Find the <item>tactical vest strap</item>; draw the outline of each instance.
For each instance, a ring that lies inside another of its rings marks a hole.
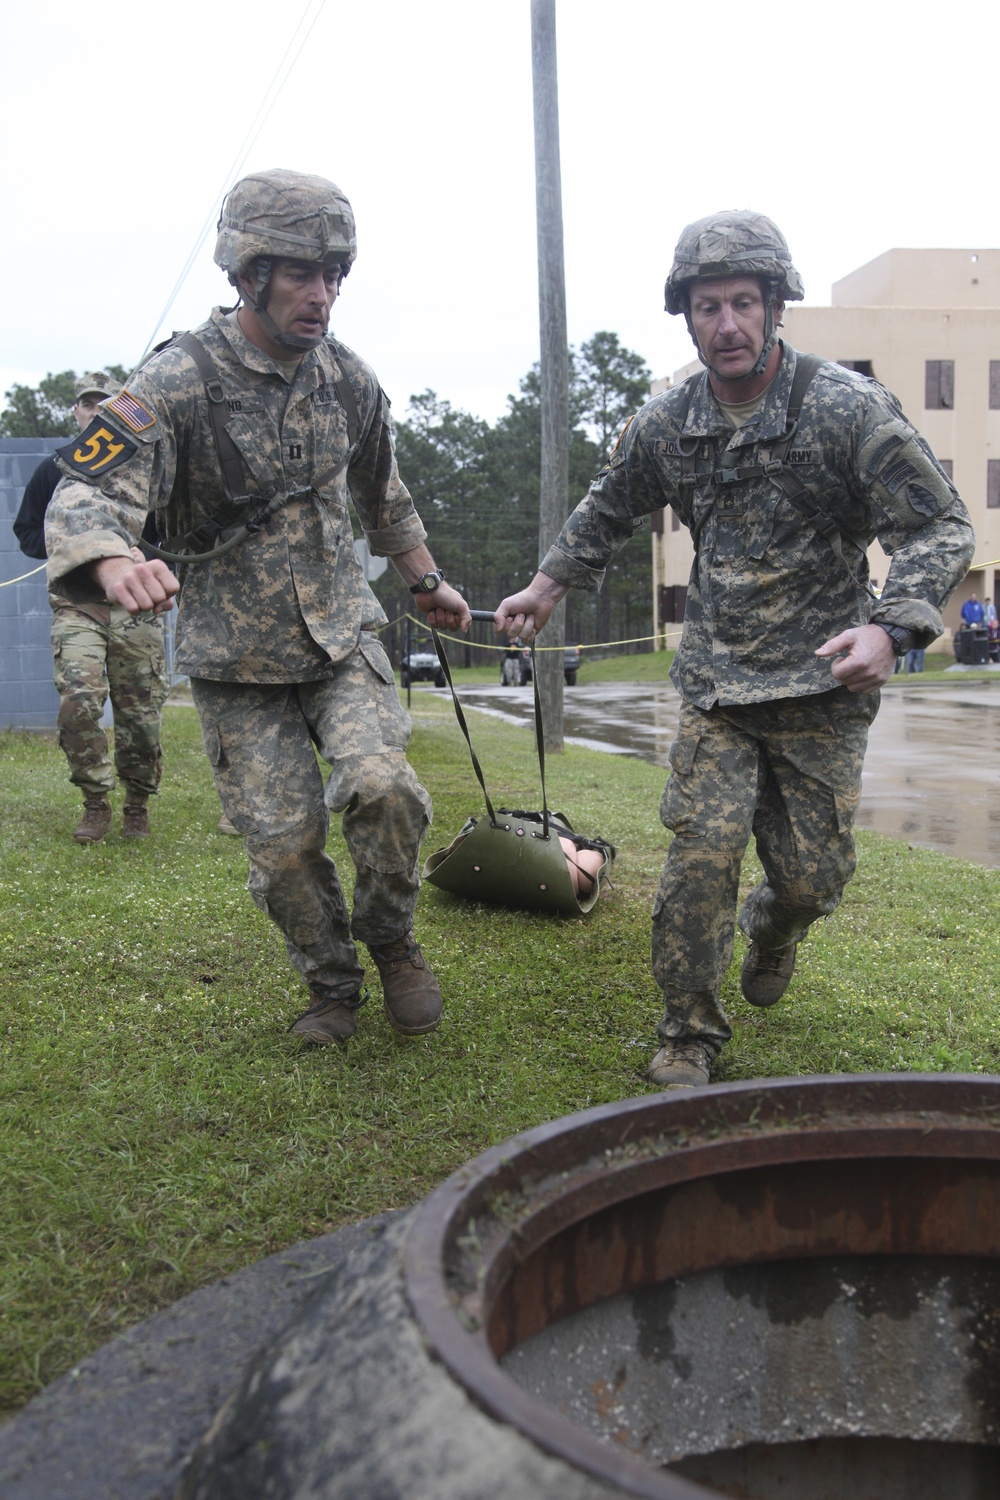
[[[193,332],[186,331],[175,342],[191,356],[201,374],[209,406],[209,412],[225,488],[232,503],[242,509],[248,501],[241,456],[238,449],[226,429],[226,400],[217,367],[205,347]]]
[[[848,574],[858,587],[865,587],[847,560],[843,548],[844,537],[864,555],[865,548],[858,539],[844,532],[833,515],[816,504],[813,493],[785,462],[797,429],[803,402],[810,383],[824,361],[813,353],[797,356],[787,409],[785,433],[768,446],[768,458],[749,464],[739,464],[739,451],[727,449],[713,473],[701,476],[710,483],[714,493],[726,486],[757,477],[765,477],[777,486],[817,532],[825,539]],[[682,461],[681,484],[694,485],[698,481],[697,456],[700,438],[682,438],[677,439]],[[689,378],[687,398],[682,426],[686,424],[701,376],[697,374]],[[692,533],[692,540],[697,547],[700,527]]]
[[[788,405],[786,433],[772,448],[770,461],[761,465],[762,472],[783,491],[786,497],[826,541],[855,585],[871,592],[848,562],[843,549],[844,536],[864,556],[865,548],[860,541],[849,533],[844,532],[833,515],[816,504],[812,492],[784,462],[795,434],[803,400],[811,380],[823,362],[818,356],[810,354],[798,357]]]
[[[345,411],[349,445],[353,448],[360,436],[361,430],[361,424],[359,411],[351,383],[345,373],[341,373],[340,377],[335,381],[334,385]],[[339,362],[339,352],[334,344],[334,349],[338,354]]]
[[[255,501],[244,489],[242,455],[226,429],[224,408],[226,400],[218,368],[205,346],[194,333],[188,331],[177,335],[155,351],[174,345],[183,348],[193,359],[203,379],[220,467],[229,502],[173,543],[173,549],[182,548],[186,551],[167,550],[150,543],[144,544],[147,552],[166,561],[177,563],[207,562],[230,552],[263,527],[280,508],[294,499],[302,498],[330,483],[347,467],[361,430],[360,414],[350,381],[343,372],[333,383],[345,412],[349,450],[336,464],[327,468],[306,488],[273,496],[248,515],[248,509]],[[243,524],[237,534],[220,546],[215,545],[223,530],[242,520]]]

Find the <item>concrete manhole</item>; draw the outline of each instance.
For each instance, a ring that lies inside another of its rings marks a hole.
[[[287,1331],[226,1407],[199,1450],[181,1491],[186,1497],[403,1497],[589,1500],[626,1494],[660,1500],[720,1493],[755,1500],[977,1500],[1000,1492],[1000,1079],[918,1075],[750,1082],[623,1102],[537,1128],[471,1162],[370,1247]]]

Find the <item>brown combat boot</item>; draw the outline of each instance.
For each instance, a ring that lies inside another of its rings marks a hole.
[[[439,1023],[443,1004],[441,991],[432,971],[421,952],[411,932],[378,949],[368,945],[372,957],[379,971],[383,988],[385,1012],[392,1026],[405,1035],[419,1035],[435,1029]]]
[[[73,838],[82,844],[94,844],[102,841],[112,825],[112,814],[109,800],[106,794],[85,796],[83,817],[73,833]]]
[[[356,1029],[356,1013],[368,1000],[368,990],[362,990],[349,997],[331,998],[319,987],[309,989],[314,1002],[309,1009],[294,1021],[288,1029],[293,1033],[316,1045],[325,1045],[335,1042],[344,1043],[354,1036]]]
[[[783,996],[791,980],[796,963],[797,943],[793,942],[785,948],[773,950],[762,949],[756,942],[752,942],[742,963],[740,979],[741,989],[745,999],[752,1005],[763,1008],[771,1007]]]
[[[123,813],[122,838],[129,838],[149,837],[151,832],[148,816],[146,801],[132,801],[124,804]]]
[[[685,1040],[671,1039],[664,1044],[655,1055],[649,1067],[647,1075],[651,1083],[665,1090],[702,1086],[709,1084],[712,1058],[710,1051],[704,1044],[693,1039]]]

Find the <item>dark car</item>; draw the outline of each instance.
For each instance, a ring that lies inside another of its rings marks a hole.
[[[508,648],[501,659],[501,684],[507,686],[522,686],[532,681],[532,666],[530,650],[517,644]],[[577,647],[566,647],[564,651],[563,666],[565,684],[572,687],[575,683],[581,662],[581,650]]]
[[[409,687],[411,682],[426,681],[432,682],[439,687],[446,687],[446,680],[436,653],[432,650],[414,649],[402,656],[400,666],[402,687]]]

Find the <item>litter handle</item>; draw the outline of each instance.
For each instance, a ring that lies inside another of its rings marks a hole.
[[[470,609],[471,619],[475,621],[494,623],[494,611],[478,609]]]

